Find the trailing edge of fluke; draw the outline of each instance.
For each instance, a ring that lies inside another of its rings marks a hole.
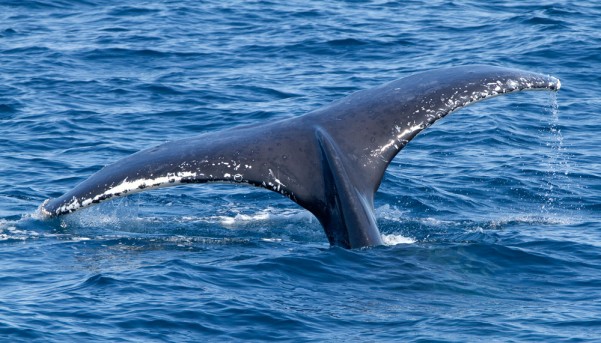
[[[60,197],[47,200],[41,207],[41,212],[48,216],[59,216],[105,200],[149,189],[188,183],[227,182],[250,184],[281,193],[308,210],[317,217],[323,227],[331,245],[353,248],[379,245],[383,242],[375,220],[373,200],[388,165],[398,152],[421,131],[453,111],[478,101],[499,95],[526,90],[560,90],[560,81],[554,77],[508,68],[475,65],[449,68],[418,73],[375,88],[356,92],[327,106],[301,116],[274,122],[258,122],[254,125],[234,128],[167,143],[136,153],[107,166]]]

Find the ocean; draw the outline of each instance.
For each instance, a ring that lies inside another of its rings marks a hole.
[[[595,342],[601,340],[601,223],[601,3],[563,0],[527,2],[350,0],[344,1],[180,1],[2,0],[0,4],[0,338],[4,342],[219,342],[258,341],[322,342]],[[553,75],[563,82],[560,92],[525,92],[501,96],[463,108],[420,133],[392,162],[375,197],[377,221],[386,245],[352,250],[330,246],[317,218],[288,199],[266,189],[230,184],[187,185],[144,192],[99,204],[63,217],[48,219],[40,215],[39,207],[46,199],[60,196],[103,167],[140,150],[165,142],[242,125],[260,125],[310,112],[347,95],[423,71],[470,64],[502,66]]]

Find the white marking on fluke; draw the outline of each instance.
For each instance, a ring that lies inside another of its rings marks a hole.
[[[119,184],[116,186],[108,189],[102,193],[91,198],[83,199],[80,202],[77,198],[73,197],[71,201],[60,207],[56,211],[57,213],[72,212],[81,207],[85,207],[93,203],[116,196],[123,194],[131,194],[143,191],[144,190],[158,188],[166,184],[181,183],[182,179],[187,178],[195,178],[198,174],[195,172],[177,172],[175,173],[168,173],[167,175],[151,179],[139,179],[130,181],[126,178]]]
[[[279,192],[280,190],[280,186],[286,187],[275,175],[271,169],[269,169],[270,176],[273,178],[277,185],[278,186],[276,186],[271,183],[269,183],[274,189],[275,190]]]

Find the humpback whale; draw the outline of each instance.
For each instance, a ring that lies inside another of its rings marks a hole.
[[[273,122],[265,122],[213,132],[191,138],[169,142],[134,154],[105,167],[60,197],[46,200],[41,206],[41,212],[50,217],[62,215],[113,198],[149,189],[191,183],[228,182],[254,185],[280,193],[311,212],[320,222],[331,245],[354,248],[383,244],[374,213],[374,196],[391,161],[400,150],[420,132],[451,112],[478,101],[499,95],[526,90],[560,90],[560,81],[555,77],[519,70],[491,66],[471,65],[422,72],[370,89],[356,92],[331,104],[301,116]]]

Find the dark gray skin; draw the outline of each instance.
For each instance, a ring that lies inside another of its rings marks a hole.
[[[42,206],[42,212],[50,216],[62,215],[101,201],[146,189],[186,183],[225,182],[244,183],[267,188],[285,195],[315,215],[322,225],[331,245],[349,248],[356,248],[383,244],[375,219],[373,200],[388,165],[398,152],[422,130],[457,109],[488,97],[525,90],[558,90],[561,84],[557,78],[514,69],[486,66],[463,66],[425,72],[394,81],[379,87],[354,93],[327,106],[302,116],[275,122],[239,127],[163,144],[134,154],[104,168],[59,198],[47,200]]]

